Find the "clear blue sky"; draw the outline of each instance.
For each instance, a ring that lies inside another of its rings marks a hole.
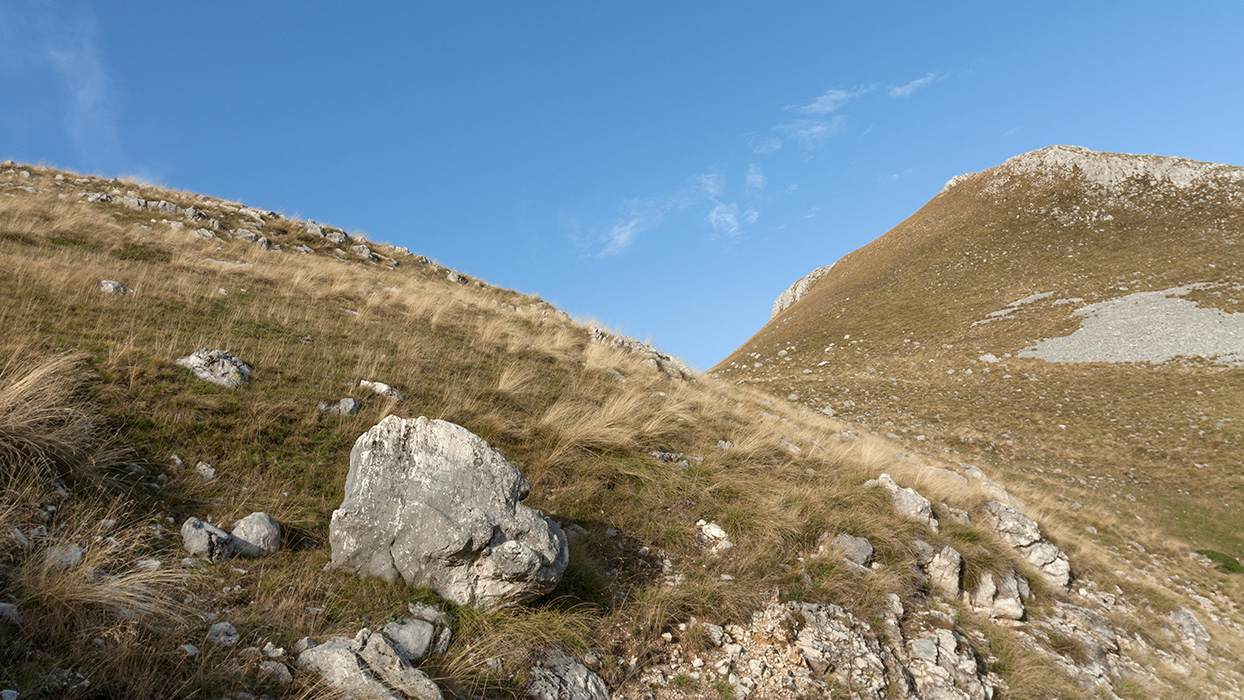
[[[362,231],[499,285],[539,294],[576,316],[595,318],[708,368],[765,323],[773,298],[794,280],[879,236],[924,204],[951,176],[992,166],[1013,155],[1055,143],[1244,164],[1244,3],[1086,2],[1062,3],[491,2],[365,3],[319,2],[103,3],[0,0],[0,157],[110,175],[125,174]]]

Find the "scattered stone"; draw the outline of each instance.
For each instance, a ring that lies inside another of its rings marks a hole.
[[[20,694],[18,691],[10,689],[0,690],[0,700],[19,700]]]
[[[163,566],[162,562],[157,559],[142,559],[136,561],[134,564],[135,568],[145,571],[159,571]]]
[[[342,245],[347,243],[349,239],[342,231],[329,231],[324,235],[329,241],[335,245]]]
[[[556,649],[550,649],[543,654],[531,671],[531,678],[526,688],[527,695],[537,700],[607,700],[611,697],[607,686],[598,675],[571,657]]]
[[[334,402],[332,401],[324,401],[320,402],[318,407],[320,412],[326,413],[332,415],[354,415],[358,413],[363,405],[356,399],[346,397]]]
[[[890,493],[892,502],[897,510],[905,516],[925,523],[936,533],[940,527],[932,509],[931,503],[914,489],[899,487],[889,474],[881,474],[876,482]]]
[[[23,619],[16,605],[11,603],[0,603],[0,619],[6,620],[15,625],[22,625]]]
[[[518,470],[480,438],[455,424],[423,417],[409,421],[390,415],[357,440],[352,450],[343,503],[332,515],[329,537],[333,555],[328,568],[344,568],[355,573],[395,581],[399,576],[412,586],[426,586],[453,603],[491,608],[514,604],[542,595],[555,587],[568,563],[567,539],[558,526],[543,515],[521,504],[531,487]]]
[[[283,663],[270,660],[261,662],[260,666],[261,674],[266,677],[269,677],[279,684],[284,685],[291,683],[293,679],[292,674],[288,667]]]
[[[874,549],[868,539],[861,537],[855,537],[844,533],[832,538],[832,547],[840,551],[845,560],[862,567],[867,567],[871,561],[874,553]],[[827,554],[831,548],[822,544],[818,549],[818,554],[822,555]],[[824,533],[820,539],[824,540],[828,539],[828,533]]]
[[[435,628],[432,622],[421,619],[408,619],[398,622],[390,622],[384,627],[383,632],[407,661],[413,663],[427,654],[431,645],[435,632]]]
[[[232,556],[235,550],[235,542],[233,536],[218,528],[191,516],[183,524],[181,531],[184,549],[193,556],[215,562]]]
[[[214,624],[210,627],[207,637],[208,641],[223,647],[232,647],[236,645],[240,638],[239,634],[232,624],[223,621]]]
[[[694,381],[694,374],[689,366],[680,359],[659,351],[653,346],[630,337],[618,335],[596,326],[588,327],[589,342],[615,347],[640,356],[654,369],[674,379],[682,381]]]
[[[44,561],[51,568],[64,571],[76,567],[82,560],[85,551],[79,546],[71,543],[69,544],[53,545],[44,552]]]
[[[214,481],[217,477],[217,471],[209,464],[205,462],[198,462],[195,466],[196,471],[206,482]]]
[[[187,657],[192,658],[196,656],[199,652],[198,648],[194,644],[186,643],[179,646],[179,649],[184,652]]]
[[[132,289],[116,281],[110,280],[101,280],[99,284],[99,289],[101,292],[119,296],[123,296],[132,293]]]
[[[279,550],[281,542],[281,530],[278,522],[265,512],[254,512],[235,523],[232,532],[235,550],[241,555],[251,557],[259,557],[272,555]]]
[[[713,522],[708,522],[701,519],[695,524],[701,529],[700,541],[704,544],[711,545],[709,549],[709,554],[721,554],[733,548],[733,543],[729,540],[728,535],[723,528]]]
[[[359,387],[373,391],[375,394],[394,399],[399,402],[404,401],[404,397],[399,390],[383,382],[366,380],[360,380],[358,383]]]
[[[252,373],[251,366],[227,351],[204,348],[177,360],[175,364],[190,369],[198,378],[229,389],[237,389],[250,380]]]

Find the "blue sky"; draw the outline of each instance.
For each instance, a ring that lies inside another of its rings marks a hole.
[[[741,3],[737,2],[489,3],[103,3],[0,0],[0,157],[102,174],[125,174],[337,225],[414,250],[498,285],[539,294],[576,316],[591,316],[707,368],[765,324],[773,298],[800,276],[869,242],[914,212],[956,174],[988,168],[1013,155],[1056,143],[1244,164],[1244,3]]]

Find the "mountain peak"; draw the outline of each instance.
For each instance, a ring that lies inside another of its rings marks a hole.
[[[1100,152],[1073,145],[1053,145],[1012,157],[1000,165],[980,172],[960,175],[950,179],[940,192],[945,192],[962,182],[988,173],[995,181],[1015,176],[1025,176],[1045,179],[1069,175],[1077,170],[1088,183],[1108,187],[1113,186],[1134,178],[1142,178],[1168,182],[1176,188],[1185,189],[1205,180],[1218,179],[1229,181],[1244,181],[1244,168],[1235,166],[1160,155]]]

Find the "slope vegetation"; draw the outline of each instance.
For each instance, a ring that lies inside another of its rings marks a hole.
[[[1203,610],[1191,593],[1160,580],[1101,574],[1090,545],[1050,519],[1047,505],[1029,498],[1027,511],[1045,531],[1030,545],[1070,553],[1076,584],[1067,589],[989,520],[986,503],[1015,499],[995,483],[954,477],[935,456],[917,457],[885,438],[851,433],[843,423],[746,387],[688,375],[672,357],[572,320],[540,299],[486,285],[411,253],[328,226],[184,192],[9,163],[0,171],[0,470],[0,633],[0,685],[34,697],[331,697],[337,692],[294,664],[289,682],[271,671],[281,649],[401,618],[418,602],[439,608],[452,635],[419,665],[449,697],[513,697],[532,692],[542,654],[557,648],[590,666],[618,697],[928,696],[962,686],[978,697],[1087,697],[1111,691],[1125,697],[1225,695],[1240,691],[1240,650],[1227,601]],[[446,603],[427,591],[325,570],[330,514],[341,502],[351,444],[389,414],[450,420],[489,441],[531,481],[529,503],[575,534],[565,575],[552,593],[530,604],[489,612]],[[280,552],[266,558],[187,563],[177,529],[190,515],[224,527],[255,510],[272,514],[284,529]],[[229,350],[253,367],[251,381],[235,391],[206,383],[173,362],[202,347]],[[1149,555],[1198,591],[1230,587],[1227,575],[1190,563],[1185,549],[1164,545]],[[317,406],[345,397],[363,404],[355,415],[332,415]],[[1001,623],[998,610],[1020,606],[1020,627]],[[237,632],[232,646],[210,630],[223,621]],[[379,394],[362,380],[394,386],[403,397]]]

